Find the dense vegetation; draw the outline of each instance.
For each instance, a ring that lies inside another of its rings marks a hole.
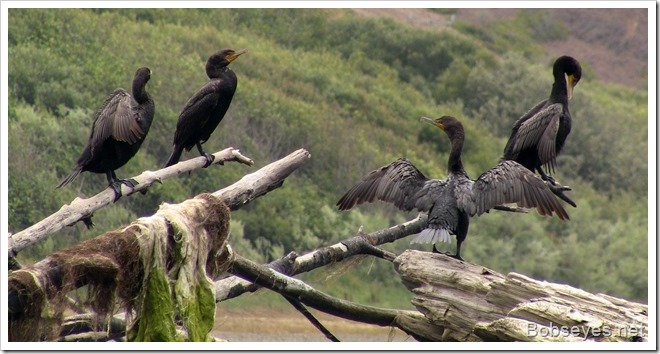
[[[153,73],[147,88],[156,101],[156,118],[142,149],[117,175],[125,178],[163,165],[170,151],[176,119],[187,99],[205,82],[204,63],[210,54],[221,48],[250,49],[232,65],[240,81],[228,114],[204,147],[209,153],[233,145],[256,161],[254,168],[233,164],[196,171],[151,188],[147,194],[125,198],[95,214],[96,229],[89,231],[77,224],[22,254],[24,263],[42,258],[48,253],[154,213],[161,202],[180,202],[198,193],[220,189],[252,171],[303,146],[313,154],[310,163],[290,177],[283,187],[232,215],[232,243],[239,253],[258,261],[267,261],[293,250],[303,252],[352,236],[361,224],[367,232],[381,229],[414,217],[385,204],[362,206],[349,212],[338,213],[334,205],[341,195],[364,174],[401,156],[409,157],[427,176],[445,177],[449,143],[441,132],[419,122],[419,116],[455,115],[465,123],[467,138],[463,159],[472,178],[496,164],[514,120],[549,93],[552,60],[563,53],[545,54],[536,40],[547,40],[567,35],[559,26],[544,30],[534,11],[526,11],[508,25],[522,30],[478,29],[461,23],[441,31],[418,30],[386,19],[361,18],[348,10],[177,9],[147,10],[10,9],[9,14],[9,230],[18,232],[57,210],[78,195],[93,195],[106,187],[105,176],[86,173],[66,189],[53,189],[62,177],[69,173],[88,138],[92,113],[116,87],[129,88],[133,73],[140,66],[149,66]],[[585,73],[571,104],[575,124],[564,153],[559,159],[558,180],[573,187],[577,210],[566,206],[572,219],[567,223],[530,213],[522,216],[495,212],[474,220],[462,255],[467,259],[502,272],[516,271],[538,278],[567,283],[589,290],[642,301],[647,300],[647,92],[594,81],[585,62]],[[408,297],[389,263],[367,260],[347,271],[345,266],[306,275],[307,281],[334,295],[375,305],[409,307]],[[399,252],[411,246],[405,239],[385,248]],[[501,38],[500,33],[518,33],[516,38]]]

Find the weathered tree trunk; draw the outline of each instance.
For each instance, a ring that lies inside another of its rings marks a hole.
[[[408,250],[394,260],[403,282],[414,294],[412,302],[432,323],[445,328],[442,340],[474,341],[648,341],[648,306],[601,294],[594,294],[566,285],[538,281],[517,273],[510,273],[506,276],[481,266],[465,262],[440,254]]]

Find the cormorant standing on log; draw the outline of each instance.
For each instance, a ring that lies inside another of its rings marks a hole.
[[[237,86],[237,78],[235,73],[227,66],[239,56],[247,51],[247,49],[236,51],[229,49],[224,49],[210,56],[206,64],[206,73],[210,80],[189,99],[179,116],[173,141],[174,149],[167,162],[165,167],[176,164],[179,160],[184,148],[188,151],[195,145],[201,155],[208,159],[204,167],[208,167],[214,161],[214,156],[203,151],[201,144],[207,141],[212,133],[223,118],[228,109]]]
[[[448,135],[452,146],[448,163],[449,175],[445,180],[428,179],[408,160],[403,158],[370,173],[346,193],[337,203],[339,210],[346,210],[365,202],[372,202],[376,199],[392,203],[401,210],[408,211],[415,209],[428,213],[428,226],[410,243],[434,243],[440,241],[449,242],[452,234],[457,238],[456,254],[451,256],[461,260],[461,245],[467,235],[470,217],[482,214],[505,203],[516,203],[523,208],[536,208],[541,215],[552,216],[553,212],[562,220],[570,218],[566,212],[542,179],[515,161],[503,161],[474,180],[469,179],[461,161],[461,154],[464,141],[464,130],[462,124],[455,118],[448,115],[435,119],[422,117],[423,120],[440,128]]]
[[[576,205],[571,199],[564,195],[563,191],[571,188],[558,186],[554,179],[545,172],[542,167],[554,173],[556,165],[556,158],[560,153],[571,130],[571,117],[568,104],[572,96],[573,89],[581,78],[581,66],[577,60],[569,56],[562,56],[556,60],[553,66],[554,83],[549,98],[540,102],[524,115],[516,121],[509,139],[506,145],[502,159],[515,161],[533,171],[537,171],[545,181],[548,181],[551,189],[554,193],[568,203],[575,207]]]
[[[106,98],[100,109],[96,112],[88,144],[77,161],[75,169],[55,188],[63,187],[72,181],[82,172],[105,173],[110,187],[114,190],[115,194],[114,202],[118,200],[121,195],[121,183],[134,188],[135,181],[127,179],[118,179],[114,171],[123,166],[136,154],[147,135],[155,114],[155,104],[145,87],[150,78],[151,72],[149,68],[144,67],[138,69],[135,74],[132,85],[132,96],[125,90],[120,88],[116,90]]]

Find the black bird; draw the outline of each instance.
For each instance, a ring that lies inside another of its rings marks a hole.
[[[230,105],[237,86],[237,78],[235,73],[227,66],[239,56],[247,51],[247,49],[236,51],[229,49],[224,49],[210,56],[206,64],[206,73],[210,80],[189,99],[179,116],[173,141],[174,149],[167,162],[165,167],[176,164],[179,160],[184,148],[189,152],[195,145],[201,155],[208,159],[204,167],[208,167],[214,161],[214,156],[203,151],[201,144],[207,141],[212,133],[223,118]]]
[[[514,161],[503,161],[474,180],[469,178],[463,166],[461,155],[464,139],[464,130],[462,124],[455,118],[448,115],[435,119],[421,117],[424,121],[434,125],[445,131],[449,138],[452,146],[448,163],[449,175],[445,180],[428,179],[408,159],[402,158],[369,174],[347,192],[337,203],[339,210],[346,210],[365,202],[372,202],[376,199],[392,203],[401,210],[408,211],[416,209],[422,212],[428,212],[428,226],[410,243],[434,243],[438,241],[449,242],[452,234],[457,238],[456,254],[451,256],[461,260],[461,245],[467,235],[470,217],[483,214],[491,209],[506,203],[517,203],[519,207],[534,208],[542,215],[552,216],[554,211],[561,220],[568,219],[568,215],[543,180],[527,169]]]
[[[505,147],[502,159],[515,161],[533,171],[537,171],[545,181],[549,182],[551,190],[558,196],[575,207],[575,203],[562,193],[569,187],[559,187],[553,178],[547,174],[541,167],[545,167],[546,171],[554,173],[556,166],[556,158],[560,153],[571,130],[571,117],[568,104],[572,96],[573,90],[581,78],[581,66],[577,60],[569,56],[562,56],[556,60],[553,66],[554,83],[549,98],[540,102],[529,111],[516,121],[509,139]]]
[[[147,135],[153,120],[155,112],[155,105],[151,95],[147,92],[145,87],[150,78],[151,72],[149,68],[144,67],[138,69],[135,74],[132,85],[133,98],[125,89],[118,88],[106,98],[103,104],[95,114],[89,141],[82,154],[77,161],[75,169],[65,178],[61,181],[57,188],[64,186],[72,181],[82,172],[105,173],[110,187],[114,190],[115,194],[114,202],[118,200],[121,195],[121,183],[134,188],[135,181],[116,178],[115,170],[123,166],[136,154]]]

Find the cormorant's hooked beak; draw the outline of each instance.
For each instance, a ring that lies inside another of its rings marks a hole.
[[[573,93],[573,89],[577,83],[576,79],[575,81],[575,76],[573,75],[563,74],[565,75],[568,100],[570,100],[572,97]]]
[[[249,50],[247,49],[244,49],[236,51],[233,54],[229,55],[226,56],[226,60],[231,63],[233,61],[239,56],[247,52]]]
[[[443,130],[445,128],[443,124],[438,121],[434,119],[423,116],[420,120],[427,123],[431,124]]]

